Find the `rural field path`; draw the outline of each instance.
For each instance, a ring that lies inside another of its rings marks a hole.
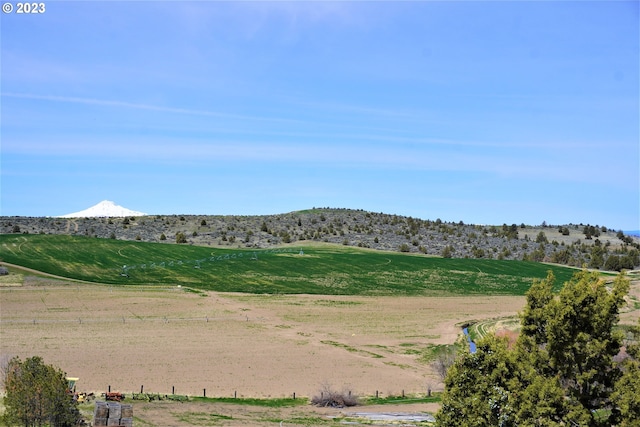
[[[82,283],[94,285],[100,285],[93,282],[89,282],[76,279],[72,279],[65,277],[47,273],[37,270],[17,265],[9,263],[2,261],[0,264],[18,270],[22,271],[26,273],[31,273],[37,276],[41,276],[56,279],[63,281],[77,283]]]

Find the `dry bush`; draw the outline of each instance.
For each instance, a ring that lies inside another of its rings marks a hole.
[[[10,362],[12,358],[12,356],[5,354],[3,354],[0,358],[0,386],[4,389],[7,381],[10,369],[9,368]]]
[[[439,353],[431,364],[431,366],[441,379],[444,381],[446,377],[448,371],[450,367],[454,364],[456,357],[456,353],[455,348],[450,348],[446,350]]]
[[[324,384],[318,394],[312,398],[311,403],[316,406],[327,407],[334,407],[338,408],[354,406],[358,405],[358,397],[349,389],[344,388],[340,392],[333,390],[329,384]]]

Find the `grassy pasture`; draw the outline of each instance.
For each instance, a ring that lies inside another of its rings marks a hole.
[[[374,251],[351,247],[331,245],[299,245],[266,250],[240,248],[228,249],[198,246],[138,242],[63,235],[0,235],[0,260],[6,262],[67,278],[99,283],[130,285],[157,284],[175,284],[212,291],[281,294],[350,295],[524,295],[534,278],[544,278],[549,270],[553,270],[559,284],[569,280],[574,270],[567,268],[523,261],[475,259],[447,259],[392,252]]]

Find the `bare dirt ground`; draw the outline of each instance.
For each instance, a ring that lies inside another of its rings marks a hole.
[[[223,294],[194,292],[178,287],[118,287],[69,283],[56,280],[17,277],[12,284],[7,278],[0,287],[0,357],[25,357],[36,355],[79,379],[78,391],[104,392],[110,386],[112,391],[139,392],[143,385],[145,392],[202,396],[206,390],[207,397],[268,397],[315,396],[325,383],[336,389],[348,389],[361,396],[381,395],[424,394],[428,389],[441,390],[443,385],[427,364],[419,360],[420,354],[430,346],[455,342],[460,334],[460,322],[515,315],[523,306],[525,297],[355,297]],[[278,425],[277,419],[295,420],[287,425],[314,425],[313,417],[326,417],[354,411],[308,407],[275,409],[223,404],[215,409],[201,403],[135,402],[136,425],[188,426],[197,425]],[[380,411],[436,411],[435,407],[423,404],[398,407],[382,406]]]
[[[139,403],[135,402],[134,407],[134,413],[136,420],[135,426],[225,426],[229,427],[252,426],[281,426],[285,427],[304,426],[343,426],[347,422],[352,425],[359,423],[366,425],[417,425],[413,423],[405,423],[410,417],[402,418],[405,413],[415,414],[435,413],[439,406],[435,404],[385,405],[338,409],[334,408],[319,408],[309,405],[285,408],[267,408],[228,404],[191,402],[183,404],[178,404],[170,402],[161,402]],[[400,415],[395,422],[374,423],[365,416],[369,414],[379,414]]]

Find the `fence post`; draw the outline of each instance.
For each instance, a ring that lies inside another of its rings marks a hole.
[[[297,393],[293,392],[293,400],[297,399],[296,398],[296,394]]]
[[[206,389],[207,388],[203,389],[203,397],[206,397]]]
[[[111,387],[112,386],[108,385],[108,390],[109,394],[111,391]]]
[[[234,391],[234,399],[237,398],[237,391]]]
[[[140,392],[142,395],[143,391],[143,387],[145,386],[141,385]]]
[[[172,386],[172,395],[175,395],[175,386]]]
[[[379,394],[377,389],[376,392],[376,399],[379,398]]]

